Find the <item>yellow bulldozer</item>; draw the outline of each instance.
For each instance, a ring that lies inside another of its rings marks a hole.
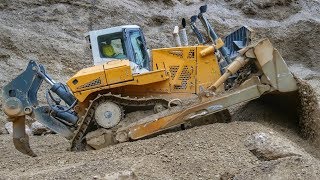
[[[263,39],[256,42],[251,42],[251,30],[246,27],[242,27],[229,35],[223,40],[219,38],[205,17],[206,7],[202,6],[200,10],[200,14],[191,18],[191,26],[198,39],[198,45],[187,45],[185,33],[185,20],[182,24],[182,29],[174,31],[177,47],[148,50],[141,28],[135,25],[128,25],[93,31],[89,32],[86,37],[92,51],[94,66],[80,70],[64,84],[55,82],[46,72],[44,67],[31,59],[26,70],[5,86],[2,91],[3,105],[3,110],[13,124],[13,141],[16,149],[25,154],[32,156],[36,156],[29,146],[29,138],[25,131],[25,120],[27,115],[40,122],[53,131],[63,136],[71,142],[71,150],[99,149],[114,144],[149,137],[176,128],[181,128],[208,123],[209,116],[209,123],[216,122],[226,122],[230,120],[230,115],[227,108],[231,106],[258,98],[265,94],[286,93],[299,93],[299,83],[289,70],[284,60],[268,39]],[[37,95],[39,88],[43,81],[51,86],[46,92],[47,105],[42,106],[38,104]],[[200,19],[206,30],[209,41],[206,41],[195,25],[196,18]],[[184,40],[180,46],[179,35]]]

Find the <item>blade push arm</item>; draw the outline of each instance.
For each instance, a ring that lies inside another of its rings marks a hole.
[[[195,15],[196,16],[192,16],[190,20],[191,20],[190,23],[191,28],[196,36],[198,40],[199,44],[204,44],[205,42],[204,38],[203,37],[203,36],[199,30],[196,25],[197,16]]]

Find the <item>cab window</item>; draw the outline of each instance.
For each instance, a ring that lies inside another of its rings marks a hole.
[[[122,33],[112,33],[114,34],[109,34],[98,36],[98,40],[100,55],[101,58],[109,58],[122,59],[126,58],[126,55],[125,48],[123,40]]]
[[[131,31],[130,34],[130,39],[131,43],[134,53],[134,55],[135,63],[141,67],[146,68],[148,68],[148,55],[141,36],[139,31]]]

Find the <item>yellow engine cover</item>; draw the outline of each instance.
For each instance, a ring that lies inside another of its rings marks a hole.
[[[77,99],[82,103],[90,94],[105,90],[112,90],[116,89],[119,91],[116,93],[121,93],[120,91],[125,89],[119,89],[125,87],[138,87],[134,89],[142,88],[142,89],[146,90],[145,86],[159,82],[168,80],[168,74],[163,70],[159,70],[145,73],[141,74],[132,74],[129,60],[113,60],[115,61],[110,61],[104,64],[82,69],[67,81],[67,84]],[[164,82],[160,84],[165,84]]]
[[[152,50],[152,61],[153,71],[140,74],[132,74],[129,60],[114,60],[101,65],[87,68],[81,70],[71,78],[68,80],[67,84],[77,99],[81,102],[85,101],[90,94],[97,93],[105,93],[109,92],[131,96],[144,96],[160,94],[179,94],[183,96],[186,96],[200,93],[201,88],[206,89],[221,76],[220,70],[216,56],[212,53],[203,57],[200,55],[200,51],[208,47],[209,46],[191,46],[187,47],[180,47],[156,49]]]
[[[111,61],[104,64],[83,69],[78,72],[71,78],[67,81],[67,84],[73,93],[78,92],[94,88],[100,87],[126,81],[132,80],[133,78],[131,70],[129,61],[127,60],[117,60],[115,61]]]

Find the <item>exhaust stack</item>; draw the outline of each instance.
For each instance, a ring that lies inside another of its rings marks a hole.
[[[199,45],[200,44],[204,44],[205,42],[204,38],[203,37],[203,36],[199,30],[196,26],[196,24],[197,16],[195,15],[191,17],[190,20],[191,20],[190,24],[191,28],[196,36],[198,40]]]
[[[182,22],[182,29],[180,29],[179,33],[182,46],[188,46],[188,39],[185,27],[186,27],[186,21],[183,17]]]
[[[175,26],[173,31],[173,35],[175,44],[176,47],[180,47],[181,45],[181,43],[179,33],[179,27],[177,26]]]

